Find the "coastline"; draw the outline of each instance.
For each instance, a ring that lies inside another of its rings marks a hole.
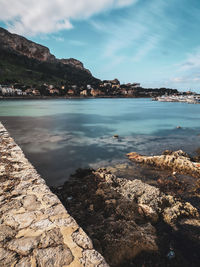
[[[98,98],[106,99],[106,98],[110,99],[114,98],[113,99],[117,98],[118,99],[137,98],[135,99],[142,98],[152,98],[148,96],[144,97],[140,97],[126,96],[100,96],[96,97],[90,96],[85,97],[81,96],[33,96],[23,97],[19,96],[13,97],[13,96],[11,97],[0,97],[0,101],[3,100],[44,100],[61,99],[100,99]]]

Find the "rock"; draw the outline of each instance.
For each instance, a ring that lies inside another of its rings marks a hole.
[[[22,201],[23,205],[24,208],[30,211],[35,210],[36,210],[40,207],[40,203],[37,199],[35,195],[31,194],[33,195],[28,195],[24,197]]]
[[[33,224],[32,223],[31,228],[38,229],[46,229],[54,224],[48,219],[42,219],[44,220],[39,220]]]
[[[84,249],[91,249],[93,248],[91,240],[83,231],[82,229],[79,229],[73,233],[72,236],[73,241],[79,246],[83,248]]]
[[[8,248],[11,250],[16,252],[21,255],[26,256],[35,248],[36,248],[39,242],[39,238],[37,237],[22,237],[24,238],[14,239],[8,243]]]
[[[72,217],[67,217],[69,218],[59,218],[54,220],[55,225],[59,226],[57,227],[64,227],[62,226],[71,227],[77,228],[77,225],[75,221]]]
[[[11,266],[17,259],[17,254],[14,252],[9,251],[3,248],[0,248],[0,266],[5,267]]]
[[[178,201],[177,201],[170,207],[165,208],[163,212],[163,218],[165,222],[172,226],[176,224],[178,220],[184,217],[188,217],[187,216],[191,217],[198,218],[199,216],[197,209],[193,207],[190,203],[185,203],[185,204]]]
[[[144,204],[139,204],[139,212],[142,216],[144,214],[148,219],[154,223],[158,221],[159,217],[155,210],[154,210],[150,207]]]
[[[31,259],[31,257],[25,257],[21,259],[15,266],[16,267],[30,267],[34,266],[35,263],[34,260]]]
[[[135,152],[128,153],[127,155],[130,160],[136,162],[150,165],[155,166],[161,168],[170,169],[174,172],[184,174],[190,174],[196,177],[199,177],[200,173],[200,163],[194,162],[191,159],[186,153],[181,150],[180,150],[172,152],[170,151],[166,151],[162,154],[164,155],[156,156],[143,156]]]
[[[35,214],[32,212],[26,212],[28,213],[23,213],[12,215],[11,213],[5,218],[7,225],[14,226],[18,225],[19,229],[25,228],[31,225],[31,224],[34,220],[35,218]]]
[[[105,169],[99,169],[95,171],[88,172],[83,175],[75,174],[63,187],[59,189],[59,195],[71,214],[76,218],[95,244],[95,248],[102,253],[108,263],[112,266],[118,266],[127,261],[131,261],[141,253],[150,253],[158,251],[157,241],[162,238],[157,235],[156,224],[167,224],[175,230],[179,229],[181,221],[185,218],[199,220],[198,213],[196,209],[190,204],[179,201],[172,196],[162,193],[158,188],[144,183],[140,180],[129,180],[117,177]],[[68,195],[73,196],[73,202],[68,203],[67,199]],[[74,241],[78,243],[77,239],[78,231],[73,234]],[[166,261],[166,250],[163,256]],[[84,186],[91,189],[86,191]],[[78,244],[82,247],[82,243]]]
[[[0,225],[0,242],[3,242],[9,240],[15,236],[16,233],[17,232],[10,227],[5,225]]]
[[[46,205],[51,206],[57,204],[59,204],[60,203],[58,198],[54,195],[49,193],[50,194],[45,194],[42,199],[42,200]]]
[[[105,244],[104,249],[104,256],[108,263],[112,266],[117,266],[127,260],[133,259],[137,255],[143,251],[150,252],[157,251],[158,249],[156,242],[156,231],[154,227],[150,223],[144,224],[140,226],[133,221],[119,220],[106,225],[107,226],[107,230],[104,236],[104,240]]]
[[[83,258],[81,259],[81,263],[85,266],[94,267],[98,266],[105,267],[109,267],[109,266],[105,261],[104,259],[97,251],[93,250],[85,250],[83,254]]]
[[[48,231],[43,233],[40,239],[39,248],[46,248],[52,246],[57,246],[63,244],[63,237],[61,233],[59,228],[54,228]]]
[[[57,247],[52,247],[44,249],[38,249],[34,250],[34,255],[36,259],[38,266],[44,267],[48,266],[49,267],[58,267],[68,265],[73,261],[73,256],[70,250],[67,246],[59,246]]]

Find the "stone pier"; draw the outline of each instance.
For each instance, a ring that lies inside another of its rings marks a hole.
[[[81,266],[100,267],[104,267],[108,266],[104,259],[93,247],[91,240],[68,213],[55,194],[54,195],[32,165],[26,158],[20,148],[9,135],[4,127],[0,122],[0,266],[10,266],[21,267],[38,266],[59,267],[64,266],[77,267]]]

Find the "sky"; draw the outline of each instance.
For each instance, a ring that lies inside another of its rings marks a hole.
[[[200,93],[200,36],[199,32],[200,20],[200,0],[42,0],[38,1],[30,0],[0,0],[0,25],[13,33],[20,34],[33,41],[49,47],[52,54],[59,58],[75,58],[83,62],[85,67],[89,69],[95,77],[103,80],[118,78],[121,83],[138,82],[144,87],[156,88],[161,87],[176,88],[183,91],[188,90],[194,90]]]

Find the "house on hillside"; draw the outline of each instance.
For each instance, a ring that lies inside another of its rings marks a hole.
[[[74,91],[77,90],[78,86],[76,85],[72,85],[71,87]]]
[[[98,89],[92,89],[91,91],[91,95],[95,97],[98,96],[106,95],[105,94],[105,93]]]
[[[88,91],[89,90],[93,89],[92,88],[92,87],[89,83],[87,86]]]
[[[132,83],[134,84],[130,84],[131,89],[132,88],[136,88],[140,87],[140,83]]]
[[[82,90],[80,93],[81,96],[87,96],[88,95],[87,90]]]
[[[26,94],[29,95],[33,95],[33,89],[29,88],[25,90]]]
[[[20,89],[14,89],[16,95],[20,96],[24,95],[22,90]]]
[[[128,94],[128,90],[127,90],[124,88],[123,87],[120,91],[122,95],[127,95]]]
[[[74,90],[70,89],[67,91],[68,96],[69,95],[75,95],[75,94]]]
[[[52,88],[54,89],[49,89],[49,93],[51,94],[55,94],[59,95],[60,93],[58,89]]]
[[[32,89],[34,90],[32,92],[34,96],[40,96],[40,91],[36,89]]]
[[[5,87],[1,86],[0,90],[2,95],[5,96],[11,96],[15,95],[15,89],[14,89],[10,87]]]

